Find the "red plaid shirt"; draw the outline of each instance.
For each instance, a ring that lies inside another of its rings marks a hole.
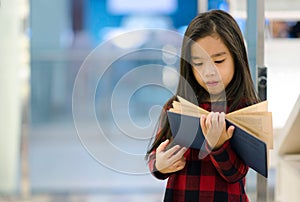
[[[162,180],[168,178],[167,186],[165,192],[164,201],[169,202],[173,201],[180,202],[196,202],[200,201],[207,202],[247,202],[249,201],[245,191],[245,178],[248,168],[232,149],[229,141],[226,141],[221,148],[213,151],[203,159],[199,159],[199,150],[189,148],[185,154],[186,162],[185,168],[174,173],[163,174],[156,170],[155,165],[155,150],[150,154],[148,163],[151,173],[157,178]],[[199,106],[209,111],[210,111],[211,107],[209,103],[205,103]]]

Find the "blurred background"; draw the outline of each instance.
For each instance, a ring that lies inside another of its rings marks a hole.
[[[178,57],[180,50],[180,37],[184,32],[187,25],[198,12],[214,9],[221,9],[230,12],[238,22],[245,36],[257,34],[247,32],[247,1],[229,0],[150,0],[10,0],[1,0],[0,7],[0,83],[0,160],[0,201],[162,201],[165,182],[154,179],[149,173],[137,172],[147,170],[146,162],[140,161],[131,169],[127,162],[108,148],[107,141],[126,153],[144,155],[146,151],[155,126],[151,121],[158,117],[159,110],[153,110],[152,106],[162,106],[176,88],[177,83]],[[282,139],[285,126],[298,98],[300,90],[299,80],[300,70],[297,59],[300,49],[300,2],[296,0],[266,0],[264,36],[264,57],[268,78],[267,89],[270,110],[273,114],[275,148],[270,153],[270,172],[268,180],[269,201],[280,201],[280,194],[276,193],[278,181],[278,161],[277,139]],[[148,81],[159,83],[162,86],[152,85],[137,89],[130,98],[130,103],[116,102],[117,109],[120,113],[116,124],[110,108],[114,90],[122,78],[136,68],[154,63],[157,67],[167,67],[169,69],[157,68],[154,72],[123,80],[117,99],[128,101],[126,92],[134,88],[147,77]],[[76,107],[76,115],[81,117],[80,127],[85,134],[78,134],[72,111],[72,94],[77,81],[80,94]],[[105,47],[104,55],[100,55],[91,71],[81,71],[85,61],[97,47]],[[125,137],[118,125],[125,126],[129,118],[143,129],[143,134],[135,134],[131,137]],[[247,177],[248,181],[247,188],[251,201],[255,201],[256,185],[256,173],[251,170]],[[137,33],[136,40],[118,43],[115,37],[137,29],[149,30],[143,33]],[[91,104],[89,99],[92,94],[95,114],[106,136],[101,136],[89,113]],[[152,32],[153,29],[173,31],[174,38],[165,35],[164,31]],[[143,52],[133,53],[127,51],[133,48],[148,50]],[[114,57],[119,58],[108,66],[104,65]],[[163,51],[154,50],[164,50],[172,54],[165,55]],[[104,71],[99,79],[99,69]],[[131,138],[140,136],[148,138]],[[149,111],[153,111],[149,119]]]

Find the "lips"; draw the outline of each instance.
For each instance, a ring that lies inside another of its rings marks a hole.
[[[209,87],[213,87],[219,84],[219,81],[209,81],[205,83],[207,84],[206,85]]]

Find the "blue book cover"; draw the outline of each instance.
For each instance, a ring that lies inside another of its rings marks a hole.
[[[266,143],[248,133],[226,119],[226,128],[233,124],[235,128],[232,138],[230,139],[230,143],[233,149],[242,160],[251,168],[265,177],[268,177],[267,147]],[[167,111],[167,114],[171,130],[173,137],[173,144],[177,144],[184,147],[196,149],[201,149],[202,146],[205,140],[200,124],[200,118]]]

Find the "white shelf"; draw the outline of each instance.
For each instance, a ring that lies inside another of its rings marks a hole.
[[[287,201],[291,202],[295,202],[299,200],[300,174],[300,112],[300,95],[298,98],[289,116],[285,125],[278,136],[277,142],[278,147],[277,150],[279,157],[277,168],[276,192],[275,197],[276,201],[280,201],[284,202]]]

